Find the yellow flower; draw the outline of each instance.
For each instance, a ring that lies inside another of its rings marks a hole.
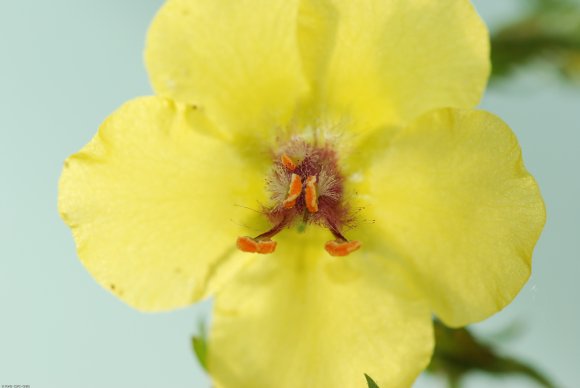
[[[130,305],[144,311],[166,310],[188,305],[210,295],[216,296],[209,348],[209,369],[217,387],[363,387],[365,372],[382,387],[408,387],[429,361],[433,345],[431,314],[456,327],[481,320],[507,306],[530,275],[532,252],[546,218],[537,184],[524,167],[517,141],[507,125],[492,114],[472,109],[480,100],[489,71],[487,30],[467,0],[430,1],[426,0],[170,0],[160,10],[149,31],[145,61],[157,96],[132,99],[109,117],[89,145],[67,160],[60,183],[59,209],[74,233],[80,259],[98,282]],[[244,251],[274,252],[258,256]]]

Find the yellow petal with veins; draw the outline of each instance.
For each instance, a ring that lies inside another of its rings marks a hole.
[[[147,68],[156,93],[202,107],[210,119],[227,132],[248,135],[270,134],[275,127],[287,123],[293,113],[297,101],[309,89],[303,74],[296,38],[298,0],[272,0],[267,2],[256,0],[169,0],[158,13],[149,31],[145,55]]]
[[[184,306],[205,296],[217,288],[243,265],[248,257],[237,252],[234,239],[245,230],[240,226],[248,212],[235,205],[253,206],[263,191],[263,175],[255,169],[244,169],[244,163],[232,148],[203,133],[203,117],[198,113],[157,96],[132,100],[124,105],[104,122],[95,138],[79,152],[66,161],[60,182],[59,209],[64,220],[73,230],[80,259],[97,281],[130,305],[145,311],[163,310]]]
[[[433,344],[431,318],[427,305],[403,272],[388,258],[378,258],[369,252],[361,251],[351,257],[337,259],[323,252],[321,242],[328,238],[329,233],[319,229],[313,229],[303,234],[286,230],[280,238],[280,249],[271,256],[258,258],[217,295],[210,334],[208,368],[217,387],[261,388],[332,387],[366,387],[364,373],[369,374],[382,388],[409,386],[429,361]]]
[[[448,325],[459,326],[484,319],[507,305],[524,285],[530,274],[532,253],[545,221],[544,204],[536,182],[524,167],[517,139],[505,123],[490,113],[479,111],[445,109],[432,112],[419,119],[393,139],[383,155],[373,162],[367,176],[368,209],[372,212],[385,242],[408,260],[435,313]]]
[[[403,124],[432,109],[446,107],[473,108],[481,98],[490,71],[488,34],[485,26],[468,0],[449,0],[443,1],[421,0],[389,1],[381,0],[305,0],[301,5],[298,36],[306,73],[315,93],[313,97],[317,108],[311,110],[315,114],[320,110],[360,131],[372,130],[379,126]]]

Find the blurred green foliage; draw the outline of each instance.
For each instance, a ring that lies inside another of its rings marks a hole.
[[[491,37],[492,47],[492,62],[493,66],[492,81],[505,78],[512,74],[514,70],[524,65],[535,64],[548,66],[567,80],[580,81],[580,5],[579,1],[563,0],[531,0],[523,16],[492,33]]]
[[[535,381],[541,386],[548,388],[554,387],[553,383],[545,376],[535,368],[517,359],[503,355],[491,345],[483,342],[477,338],[467,328],[453,329],[444,326],[440,321],[434,320],[434,327],[436,343],[432,360],[428,368],[428,372],[444,376],[447,380],[449,387],[459,387],[462,379],[471,372],[483,372],[495,376],[502,376],[516,374],[523,375]]]

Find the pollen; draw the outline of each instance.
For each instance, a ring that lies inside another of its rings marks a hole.
[[[361,243],[358,241],[347,241],[340,239],[330,241],[325,244],[325,250],[332,256],[346,256],[353,252],[357,250],[361,247]]]
[[[238,249],[244,252],[253,253],[267,254],[272,253],[275,251],[277,244],[275,241],[268,239],[264,239],[252,238],[248,236],[238,237],[237,244]]]
[[[288,191],[286,199],[283,202],[283,207],[287,209],[293,208],[295,206],[296,202],[302,191],[302,181],[299,175],[295,174],[292,174]]]
[[[284,152],[281,156],[281,161],[284,166],[285,167],[290,171],[294,171],[297,167],[297,166],[291,158],[285,153]]]

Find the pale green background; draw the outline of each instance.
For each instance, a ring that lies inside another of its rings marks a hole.
[[[102,120],[123,102],[135,96],[151,93],[142,62],[142,50],[146,28],[162,0],[90,0],[0,1],[0,361],[0,384],[30,384],[33,388],[170,387],[207,387],[209,382],[195,362],[188,341],[198,319],[207,315],[209,304],[165,314],[147,315],[133,311],[97,285],[77,260],[71,235],[59,218],[56,209],[57,183],[63,160],[90,140]],[[490,335],[516,320],[525,326],[524,334],[502,347],[544,368],[562,387],[580,387],[580,285],[580,88],[567,87],[540,71],[528,71],[502,87],[489,91],[482,106],[506,119],[521,140],[528,169],[537,177],[548,205],[548,223],[536,251],[533,276],[516,301],[503,312],[477,327],[478,332]],[[504,0],[478,0],[476,4],[484,18],[494,27],[517,12],[519,2]],[[533,387],[524,379],[493,380],[481,375],[469,380],[468,387]],[[440,380],[421,377],[417,387],[442,387]]]

